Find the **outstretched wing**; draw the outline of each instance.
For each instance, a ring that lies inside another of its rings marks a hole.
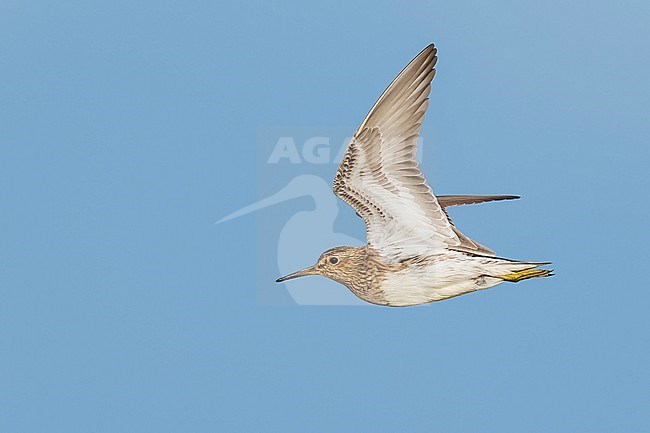
[[[394,262],[418,255],[428,255],[448,249],[454,249],[482,254],[493,254],[490,250],[472,241],[460,233],[453,225],[427,185],[415,159],[416,146],[424,114],[427,108],[431,81],[435,74],[436,48],[431,44],[414,58],[393,81],[376,102],[348,145],[335,177],[333,187],[335,194],[356,210],[366,223],[367,244],[378,252],[385,260]]]
[[[442,208],[453,206],[465,205],[482,203],[496,201],[520,199],[520,196],[512,195],[438,195],[436,197],[439,203]]]

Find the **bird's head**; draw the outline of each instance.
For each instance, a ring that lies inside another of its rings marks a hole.
[[[333,248],[322,253],[315,265],[309,267],[287,275],[277,279],[276,282],[282,282],[291,279],[309,275],[321,275],[348,286],[356,283],[362,276],[365,268],[366,254],[364,247],[347,247],[343,246]]]

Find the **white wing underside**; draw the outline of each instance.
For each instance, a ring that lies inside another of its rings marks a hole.
[[[435,75],[436,49],[431,44],[408,64],[383,93],[363,121],[349,144],[336,174],[333,187],[335,194],[356,210],[366,223],[367,244],[374,249],[387,261],[394,262],[420,255],[430,255],[451,249],[485,255],[494,255],[492,251],[462,235],[453,225],[426,183],[415,159],[416,146],[424,114],[428,106],[431,81]]]

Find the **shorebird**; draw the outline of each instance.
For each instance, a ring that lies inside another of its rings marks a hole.
[[[462,234],[454,225],[444,209],[443,202],[450,200],[454,205],[509,198],[505,196],[462,196],[455,198],[436,197],[427,184],[415,158],[416,145],[424,115],[429,103],[430,84],[436,72],[437,50],[432,43],[416,56],[394,79],[375,103],[348,144],[333,181],[333,192],[356,211],[366,224],[366,246],[340,246],[325,251],[314,265],[280,278],[276,282],[309,275],[321,275],[344,285],[359,298],[374,304],[389,306],[409,306],[433,302],[492,287],[504,281],[517,282],[530,278],[552,276],[552,271],[538,267],[550,262],[518,261],[497,257],[493,251]]]
[[[272,206],[301,197],[309,197],[313,203],[313,208],[299,210],[287,220],[280,231],[277,243],[277,267],[282,272],[288,272],[296,268],[301,256],[321,251],[334,242],[343,245],[360,245],[365,243],[356,238],[335,230],[334,225],[339,212],[336,195],[331,194],[331,185],[319,176],[311,174],[297,176],[281,189],[270,195],[225,216],[216,223],[223,223]],[[295,302],[300,305],[357,305],[363,303],[346,288],[331,280],[320,284],[318,288],[310,286],[300,279],[293,279],[285,282],[286,289]],[[519,198],[516,196],[437,196],[442,207]],[[305,233],[305,227],[319,227],[319,230],[309,230]]]

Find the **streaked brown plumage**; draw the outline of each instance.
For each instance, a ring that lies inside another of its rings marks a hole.
[[[416,144],[424,114],[429,102],[430,83],[435,74],[436,48],[431,44],[411,61],[382,94],[361,124],[347,148],[334,179],[333,192],[353,208],[366,224],[367,243],[365,247],[337,247],[323,253],[315,265],[278,279],[279,282],[306,275],[321,275],[346,285],[355,295],[371,303],[394,306],[413,305],[445,299],[496,285],[503,281],[516,281],[551,275],[551,271],[535,268],[544,263],[515,261],[496,257],[493,251],[462,234],[452,223],[445,210],[447,206],[517,198],[518,196],[434,196],[419,169],[415,156]]]

